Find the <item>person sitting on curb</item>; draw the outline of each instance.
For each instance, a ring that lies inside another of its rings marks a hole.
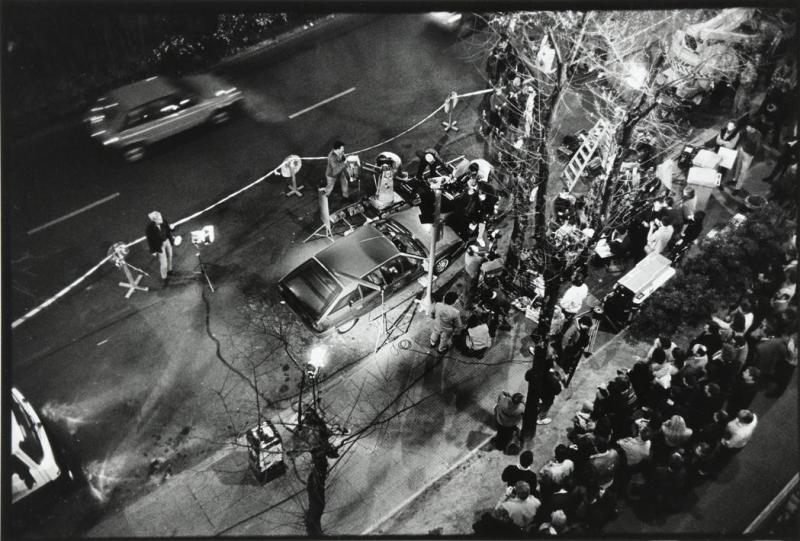
[[[485,355],[492,343],[492,338],[490,334],[488,325],[481,317],[476,314],[471,314],[467,321],[467,327],[464,336],[464,353],[469,356],[474,357],[481,358]]]
[[[431,315],[434,319],[433,328],[430,337],[430,342],[431,348],[437,348],[438,343],[438,353],[444,353],[451,345],[452,337],[456,330],[462,326],[460,312],[453,305],[458,299],[458,293],[451,291],[444,296],[444,302],[438,302],[433,305]]]

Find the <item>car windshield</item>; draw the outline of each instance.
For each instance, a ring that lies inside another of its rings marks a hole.
[[[180,95],[186,95],[193,96],[198,94],[201,92],[198,88],[191,84],[191,82],[185,79],[179,78],[173,78],[171,77],[167,79],[171,85],[179,90]]]
[[[18,402],[15,399],[11,401],[12,414],[20,430],[21,440],[18,447],[37,463],[40,463],[44,455],[44,452],[32,419],[26,413]]]
[[[319,317],[327,306],[338,296],[342,289],[330,273],[315,260],[311,259],[296,270],[285,282],[285,286],[301,304],[305,306],[315,317]]]

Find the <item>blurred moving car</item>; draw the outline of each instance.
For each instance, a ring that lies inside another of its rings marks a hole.
[[[148,146],[163,139],[203,124],[222,124],[230,118],[232,107],[242,99],[242,93],[234,86],[208,73],[179,78],[153,77],[115,89],[97,100],[86,116],[85,121],[92,137],[107,147],[121,150],[123,158],[129,162],[136,162],[144,158]]]
[[[463,12],[430,12],[427,15],[429,21],[434,25],[444,30],[456,33],[457,37],[462,38],[486,27],[487,23],[486,19],[477,13]]]
[[[426,273],[432,225],[419,223],[419,207],[412,207],[378,222],[368,223],[319,252],[290,272],[279,281],[279,291],[287,303],[313,331],[323,332],[355,319],[380,305],[382,287],[384,302],[404,287]],[[445,224],[436,247],[434,273],[442,273],[465,248],[466,242]]]
[[[11,387],[11,457],[12,505],[50,484],[71,479],[71,474],[68,469],[62,471],[56,459],[51,442],[36,411],[18,389]]]

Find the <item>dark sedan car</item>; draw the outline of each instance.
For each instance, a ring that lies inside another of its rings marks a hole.
[[[419,207],[412,207],[381,221],[365,224],[349,235],[337,241],[297,267],[279,281],[279,289],[284,299],[313,331],[322,332],[342,325],[370,311],[381,303],[381,288],[386,302],[392,295],[427,272],[424,261],[428,254],[432,225],[419,223]],[[435,273],[441,273],[465,249],[465,243],[449,226],[443,226],[442,235],[436,247]]]

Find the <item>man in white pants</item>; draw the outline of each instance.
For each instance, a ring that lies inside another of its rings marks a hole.
[[[174,241],[171,227],[158,211],[153,211],[148,214],[150,221],[146,228],[146,236],[150,250],[153,256],[159,255],[160,275],[166,286],[168,276],[173,275],[173,250],[172,248]]]

